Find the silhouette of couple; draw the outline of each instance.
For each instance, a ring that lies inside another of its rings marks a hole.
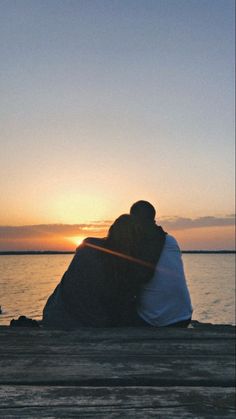
[[[93,238],[88,238],[79,246],[71,263],[53,293],[49,298],[43,310],[43,323],[44,327],[59,328],[134,326],[152,326],[157,327],[164,326],[187,327],[191,320],[192,310],[190,297],[186,282],[180,249],[175,239],[163,231],[155,222],[156,209],[147,201],[138,201],[130,208],[130,214],[121,215],[110,227],[107,237],[103,239]]]

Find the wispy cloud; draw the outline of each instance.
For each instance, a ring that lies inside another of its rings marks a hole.
[[[104,235],[107,233],[108,229],[113,222],[109,220],[79,224],[48,224],[36,225],[14,226],[0,226],[0,240],[8,239],[6,240],[29,239],[61,236],[65,237],[69,236]],[[181,217],[165,217],[157,221],[166,229],[166,231],[181,230],[196,228],[212,227],[231,226],[235,225],[235,215],[231,214],[223,217],[206,216],[193,219]]]
[[[197,228],[212,227],[231,226],[235,225],[235,214],[231,214],[223,217],[219,217],[209,216],[199,217],[194,219],[181,217],[165,217],[160,220],[160,224],[167,230],[179,230]]]
[[[85,236],[86,234],[90,235],[91,234],[106,232],[111,224],[113,222],[105,221],[103,222],[83,224],[48,224],[36,225],[14,226],[0,226],[0,239],[30,239],[43,237],[50,236]]]

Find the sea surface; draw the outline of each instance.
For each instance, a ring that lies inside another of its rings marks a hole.
[[[0,255],[0,304],[2,311],[0,318],[0,325],[9,325],[11,318],[18,318],[21,314],[39,320],[42,316],[42,311],[48,297],[57,285],[68,266],[73,256],[72,254],[66,255]],[[193,319],[203,322],[207,322],[225,324],[235,324],[235,254],[184,254],[183,258],[187,280],[194,310]]]

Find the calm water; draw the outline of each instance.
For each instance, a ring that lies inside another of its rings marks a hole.
[[[23,314],[31,318],[40,319],[42,314],[42,310],[48,296],[53,290],[72,259],[73,255],[26,255],[22,256],[0,256],[0,304],[4,313],[0,317],[0,325],[8,324],[11,319]],[[186,275],[191,295],[194,312],[193,318],[199,321],[206,322],[235,324],[235,283],[234,279],[235,267],[235,256],[231,254],[183,254]]]

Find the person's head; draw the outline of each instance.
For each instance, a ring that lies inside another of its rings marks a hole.
[[[152,204],[147,201],[141,200],[133,204],[130,209],[130,214],[136,217],[141,221],[148,222],[154,222],[155,220],[156,213],[155,209]]]
[[[154,268],[143,264],[143,252],[144,238],[143,234],[144,230],[142,224],[136,217],[130,214],[123,214],[115,220],[109,230],[107,240],[107,247],[112,251],[117,252],[120,254],[111,253],[107,259],[107,266],[109,267],[110,271],[109,277],[112,278],[112,285],[116,295],[116,301],[113,305],[117,306],[117,310],[114,309],[119,318],[122,314],[123,308],[125,313],[124,305],[134,304],[136,296],[139,295],[140,289],[145,282],[153,276]]]
[[[142,233],[142,229],[137,219],[133,216],[129,214],[123,214],[117,218],[110,228],[108,234],[108,240],[111,246],[115,249],[123,253],[130,255],[134,255],[138,244],[139,244]]]

